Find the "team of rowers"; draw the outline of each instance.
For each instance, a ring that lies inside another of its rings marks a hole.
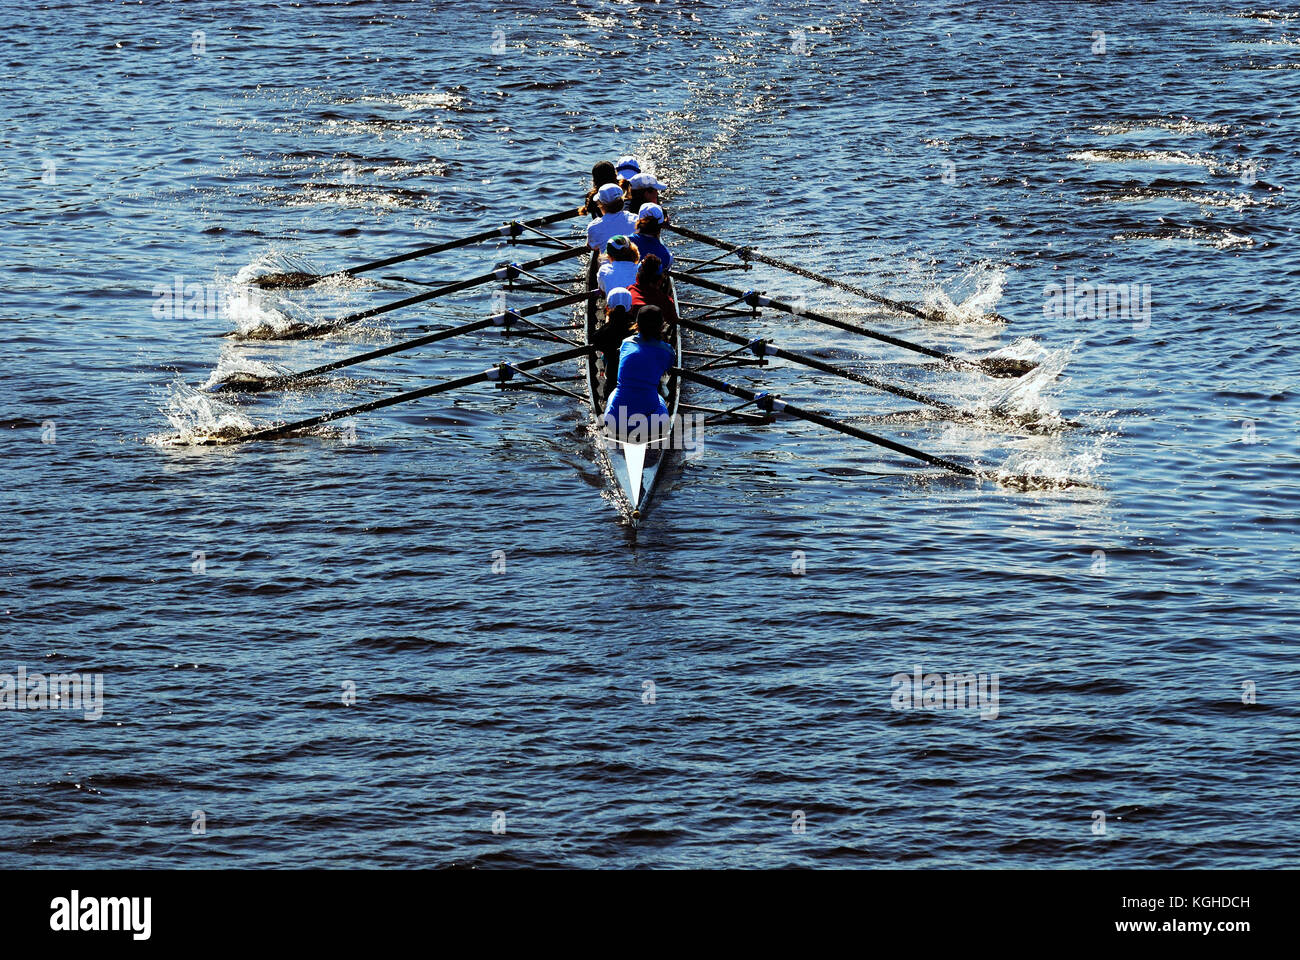
[[[585,208],[592,218],[587,228],[587,243],[600,263],[596,278],[605,301],[605,322],[596,328],[591,341],[604,354],[606,377],[605,422],[622,435],[634,417],[666,419],[669,410],[659,392],[660,381],[676,361],[674,350],[663,339],[679,319],[666,274],[674,258],[659,237],[667,218],[659,196],[666,187],[651,174],[642,172],[636,157],[625,156],[614,165],[605,160],[595,166]]]

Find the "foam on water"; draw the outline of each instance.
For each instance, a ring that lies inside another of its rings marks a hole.
[[[1203,167],[1212,173],[1226,172],[1239,175],[1249,168],[1244,161],[1223,159],[1203,154],[1194,154],[1179,150],[1133,149],[1088,149],[1069,153],[1068,159],[1089,163],[1135,163],[1165,165],[1186,165]],[[1258,170],[1258,166],[1252,166],[1248,169]]]
[[[1196,226],[1181,226],[1170,224],[1157,231],[1135,231],[1118,233],[1113,237],[1117,241],[1139,241],[1148,240],[1168,242],[1179,241],[1193,245],[1222,250],[1253,247],[1255,242],[1252,237],[1237,233],[1228,228],[1212,228]]]
[[[1215,137],[1222,137],[1227,135],[1230,129],[1227,124],[1197,121],[1184,117],[1177,118],[1160,118],[1106,123],[1094,125],[1091,129],[1103,135],[1118,135],[1151,130],[1162,131],[1178,135],[1207,135]]]

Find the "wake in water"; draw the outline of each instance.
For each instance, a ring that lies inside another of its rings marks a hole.
[[[1177,224],[1169,218],[1160,217],[1158,229],[1150,231],[1134,231],[1118,233],[1114,237],[1114,241],[1178,241],[1209,248],[1223,250],[1252,247],[1255,243],[1253,237],[1237,233],[1228,228],[1214,228],[1199,226],[1185,226]]]
[[[1089,163],[1139,163],[1161,165],[1189,165],[1202,167],[1214,174],[1226,173],[1236,176],[1255,171],[1256,167],[1250,161],[1238,160],[1225,160],[1203,154],[1193,154],[1178,150],[1159,150],[1145,149],[1095,148],[1070,153],[1067,159]]]
[[[1228,124],[1194,121],[1186,116],[1174,118],[1161,118],[1108,122],[1091,126],[1092,131],[1108,136],[1150,131],[1160,131],[1182,136],[1193,135],[1204,135],[1219,138],[1226,137],[1230,131]]]

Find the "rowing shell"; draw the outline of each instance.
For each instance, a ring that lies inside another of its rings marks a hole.
[[[597,447],[602,465],[613,477],[620,508],[629,515],[633,523],[642,518],[648,510],[664,467],[672,451],[679,424],[680,380],[675,374],[666,374],[659,389],[669,411],[671,428],[668,434],[647,443],[633,443],[619,438],[599,420],[603,411],[602,390],[606,375],[604,359],[600,351],[595,351],[587,360],[587,391],[597,420]],[[604,298],[595,297],[588,301],[585,329],[586,342],[590,343],[604,315]],[[599,254],[592,253],[586,279],[588,292],[598,288]],[[665,338],[681,363],[681,326],[673,323]],[[676,303],[672,280],[668,277],[669,292]]]

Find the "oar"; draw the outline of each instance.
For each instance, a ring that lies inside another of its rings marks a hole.
[[[424,247],[402,254],[344,269],[328,276],[351,276],[388,266],[487,241],[501,237],[516,238],[528,228],[547,225],[576,217],[583,211],[579,208],[525,221],[511,221],[500,226],[464,237]],[[263,275],[251,282],[260,287],[307,286],[325,277],[306,273],[279,273]]]
[[[979,413],[962,408],[943,400],[808,356],[779,348],[769,339],[752,339],[704,324],[697,320],[681,318],[679,322],[685,327],[744,347],[758,357],[772,356],[850,381],[866,385],[887,393],[930,406],[941,411],[950,419],[968,421],[982,418],[993,418],[1032,429],[1039,422],[1034,416],[1002,413],[990,410]],[[1059,420],[1061,426],[1076,427],[1083,425],[1074,420]]]
[[[426,292],[350,314],[329,322],[313,326],[300,332],[299,338],[321,335],[365,319],[499,280],[512,280],[527,271],[559,262],[590,252],[587,246],[575,246],[535,260],[520,264],[506,264],[488,273],[447,284]]]
[[[762,253],[753,248],[730,243],[671,223],[666,223],[665,227],[685,237],[740,255],[743,259],[757,261],[833,287],[839,288],[897,311],[926,320],[932,320],[941,315],[933,311],[927,311],[914,305],[891,299],[877,293],[844,281],[817,273],[795,264]],[[1007,322],[1007,318],[995,313],[991,316],[998,321]]]
[[[570,360],[591,353],[595,348],[584,345],[557,353],[515,363],[502,362],[477,374],[437,383],[430,386],[379,399],[303,420],[267,428],[232,438],[210,440],[209,444],[240,444],[253,441],[274,439],[299,431],[347,417],[489,381],[506,382],[517,373]]]
[[[761,394],[691,370],[674,367],[674,372],[686,379],[753,403],[761,409],[773,415],[782,413],[817,424],[837,432],[863,440],[958,474],[979,479],[985,478],[982,473],[964,465],[875,434],[819,413],[801,408],[766,393]]]
[[[687,273],[669,272],[675,279],[728,295],[753,307],[768,307],[879,341],[941,360],[958,367],[977,370],[994,377],[1019,377],[1035,368],[1036,364],[1026,360],[1007,358],[984,358],[973,360],[919,344],[764,296],[754,291],[746,291]]]
[[[933,397],[825,362],[813,357],[785,350],[776,346],[771,340],[747,338],[694,320],[680,318],[679,322],[684,327],[746,348],[759,358],[770,356],[775,357],[838,377],[872,387],[878,390],[933,407],[954,418],[970,418],[971,414],[954,405]]]
[[[493,326],[509,327],[513,321],[587,300],[598,295],[598,290],[569,295],[456,326],[321,365],[304,371],[286,374],[260,381],[244,380],[221,384],[215,388],[219,392],[250,392],[279,389],[346,367],[430,344],[459,335],[471,333]]]

